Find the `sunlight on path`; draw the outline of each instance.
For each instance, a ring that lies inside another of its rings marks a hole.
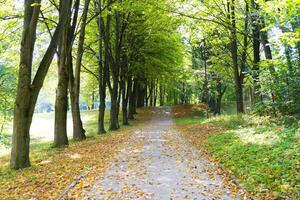
[[[195,149],[186,143],[172,127],[172,121],[170,118],[170,112],[160,108],[149,126],[134,134],[129,143],[124,146],[105,174],[98,177],[91,189],[85,193],[85,199],[155,199],[159,200],[170,199],[214,199],[218,198],[225,199],[235,199],[229,190],[224,186],[222,178],[214,172],[213,167],[197,153]]]

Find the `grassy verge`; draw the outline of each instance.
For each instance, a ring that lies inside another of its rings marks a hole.
[[[188,138],[195,146],[206,150],[213,156],[215,160],[222,164],[229,173],[235,176],[244,187],[251,192],[253,196],[264,199],[290,198],[295,199],[300,198],[300,130],[299,125],[295,124],[291,125],[278,125],[278,123],[273,123],[271,119],[245,115],[238,116],[236,115],[224,115],[205,120],[201,118],[190,117],[182,119],[176,119],[177,126],[182,130],[184,136]]]
[[[184,124],[193,123],[197,123],[204,122],[206,119],[203,117],[195,117],[193,118],[186,118],[176,119],[175,122],[177,124]]]
[[[88,139],[81,142],[76,142],[71,141],[68,148],[52,148],[51,142],[45,142],[32,144],[30,154],[32,167],[22,170],[15,171],[9,169],[9,156],[0,157],[0,199],[51,199],[57,197],[69,183],[85,169],[91,165],[100,170],[105,170],[110,159],[112,159],[114,154],[118,149],[129,137],[132,133],[143,125],[151,116],[151,112],[148,110],[140,110],[137,120],[131,122],[131,126],[122,127],[120,130],[101,135],[96,135],[94,130],[96,130],[96,119],[93,119],[90,123],[85,125],[87,131]]]

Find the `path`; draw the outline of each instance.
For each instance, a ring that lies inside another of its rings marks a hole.
[[[156,200],[183,199],[235,199],[230,191],[224,186],[222,178],[214,172],[213,167],[203,158],[199,154],[194,148],[183,140],[176,131],[172,129],[172,121],[170,115],[170,110],[161,108],[156,111],[155,117],[148,126],[139,131],[134,134],[129,142],[122,148],[109,168],[104,175],[99,177],[90,190],[85,194],[86,199],[152,199]]]

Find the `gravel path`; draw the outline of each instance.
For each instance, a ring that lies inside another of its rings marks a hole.
[[[99,176],[91,189],[85,195],[85,199],[146,199],[163,200],[176,199],[180,200],[185,199],[236,199],[224,184],[222,178],[214,172],[212,165],[206,160],[200,156],[196,149],[184,141],[172,127],[172,121],[170,115],[170,110],[160,108],[156,110],[155,118],[147,126],[133,135],[129,142],[121,150],[116,156],[110,167],[103,176]]]

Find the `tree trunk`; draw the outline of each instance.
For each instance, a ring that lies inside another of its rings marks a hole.
[[[53,36],[45,53],[39,65],[35,76],[31,84],[32,70],[32,64],[33,56],[32,56],[35,43],[36,29],[38,21],[38,17],[40,12],[40,1],[38,0],[25,1],[24,21],[21,47],[19,76],[14,112],[12,146],[10,164],[12,169],[21,169],[30,166],[29,153],[30,136],[29,133],[35,106],[40,90],[41,89],[56,50],[59,38],[61,33],[61,29],[65,23],[66,19],[65,12],[68,6],[65,1],[60,1],[60,9],[59,22],[54,32]],[[33,3],[37,3],[38,5],[32,6]]]
[[[106,99],[106,92],[107,82],[109,74],[108,69],[109,68],[108,63],[107,55],[105,54],[104,66],[103,63],[103,39],[104,35],[105,37],[107,36],[104,32],[105,28],[104,25],[104,21],[100,14],[97,19],[98,31],[98,47],[99,45],[98,54],[98,71],[99,91],[99,100],[100,100],[98,116],[98,134],[102,134],[106,133],[104,122],[105,117]],[[95,0],[94,3],[95,3],[95,7],[99,13],[101,13],[101,0],[97,1]],[[106,42],[105,45],[107,45]]]
[[[15,169],[25,168],[30,166],[29,154],[30,136],[29,132],[32,119],[32,115],[30,115],[30,109],[31,77],[34,47],[36,39],[36,31],[40,9],[40,5],[36,6],[30,6],[34,3],[39,3],[42,1],[25,1],[24,21],[23,28],[23,32],[21,44],[21,49],[19,69],[19,79],[15,104],[14,114],[12,147],[11,158],[11,167]]]
[[[115,63],[110,65],[110,69],[112,77],[112,82],[113,82],[112,86],[110,90],[111,101],[110,118],[110,124],[109,129],[111,130],[115,130],[119,129],[118,112],[118,106],[119,108],[118,101],[119,81],[120,56],[121,52],[121,51],[119,43],[120,41],[120,27],[119,14],[117,10],[115,13],[115,33],[116,37],[115,46]],[[106,34],[110,34],[110,32],[108,28]],[[110,17],[109,14],[107,18],[107,21]]]
[[[164,89],[162,85],[160,83],[160,92],[159,90],[160,96],[160,106],[164,106]]]
[[[231,27],[232,25],[231,34],[231,53],[232,57],[234,74],[235,84],[236,104],[238,113],[244,113],[243,97],[243,93],[242,82],[240,75],[238,63],[238,56],[237,37],[236,25],[235,12],[235,0],[232,0],[230,7],[231,11]],[[243,73],[242,71],[241,74]]]
[[[82,140],[86,139],[85,132],[83,128],[80,112],[79,102],[80,86],[80,75],[82,60],[83,55],[84,51],[83,47],[85,38],[85,31],[87,16],[90,0],[85,0],[84,9],[83,9],[81,26],[80,31],[78,46],[76,62],[75,71],[75,77],[73,81],[73,73],[74,72],[70,73],[72,77],[71,80],[70,88],[71,104],[72,111],[73,127],[73,139],[76,140]],[[94,100],[92,103],[94,104]]]
[[[139,108],[144,107],[145,99],[145,90],[142,80],[144,80],[140,78],[137,85],[137,107]]]
[[[122,92],[122,119],[123,125],[129,125],[128,116],[127,105],[128,107],[128,88],[127,91],[126,93],[126,74],[128,73],[127,66],[127,64],[123,64],[121,70],[121,77],[120,88]],[[129,87],[129,85],[127,86],[128,87]]]
[[[63,146],[68,144],[67,129],[67,121],[68,99],[68,86],[69,76],[68,67],[66,62],[66,58],[62,60],[66,55],[66,44],[61,43],[60,46],[59,57],[59,61],[60,59],[58,66],[59,66],[58,73],[58,85],[56,91],[55,112],[55,120],[54,141],[54,146],[58,147]]]
[[[150,95],[149,93],[150,97],[150,106],[153,107],[154,95],[154,84],[152,79],[151,81],[150,84],[151,82],[150,89]]]
[[[134,118],[134,87],[132,87],[132,77],[130,76],[128,76],[128,84],[127,88],[128,92],[129,104],[128,115],[128,119],[133,120]]]
[[[133,114],[137,114],[137,109],[136,111],[137,107],[137,95],[138,89],[137,91],[138,87],[138,80],[136,77],[134,80],[133,90],[132,97],[132,112]]]
[[[252,8],[254,11],[251,16],[253,16],[251,18],[253,30],[252,29],[253,47],[253,77],[254,99],[255,103],[259,102],[261,99],[259,79],[259,72],[260,52],[260,18],[258,14],[257,13],[259,10],[258,4],[253,0],[252,1]]]
[[[68,5],[67,16],[67,22],[63,28],[61,37],[59,41],[58,72],[58,85],[56,90],[55,113],[54,141],[54,146],[58,147],[68,145],[67,128],[67,121],[68,99],[68,87],[69,79],[70,67],[72,67],[72,58],[71,51],[72,37],[70,25],[71,21],[71,1],[67,0]]]
[[[154,92],[154,96],[153,105],[155,108],[157,104],[157,100],[158,88],[156,80],[155,81],[155,85],[154,88],[155,86]]]

